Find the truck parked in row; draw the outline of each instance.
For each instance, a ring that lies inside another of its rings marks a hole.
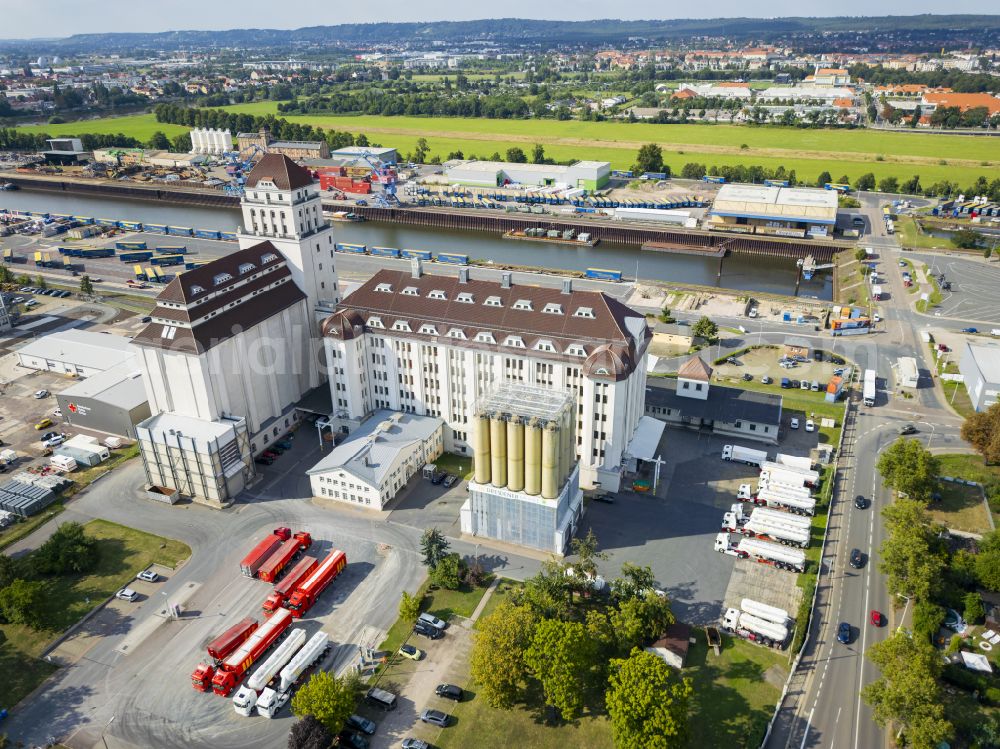
[[[258,622],[251,617],[247,617],[223,632],[223,633],[208,643],[206,649],[209,656],[212,660],[212,664],[200,663],[192,673],[192,685],[195,690],[205,692],[211,691],[215,668],[249,638],[258,627]]]
[[[238,714],[249,717],[252,713],[257,702],[258,696],[271,681],[276,674],[289,662],[306,640],[305,629],[296,629],[291,631],[281,644],[239,689],[233,698],[234,709]]]
[[[284,527],[275,529],[270,535],[260,541],[240,563],[240,569],[242,574],[248,577],[255,577],[259,569],[278,548],[284,542],[291,538],[291,529]]]
[[[737,445],[725,445],[720,456],[723,460],[743,463],[749,465],[755,465],[759,466],[768,460],[768,456],[766,451],[748,448]]]
[[[274,587],[262,605],[265,616],[269,616],[277,610],[283,607],[291,593],[313,572],[318,565],[318,560],[311,556],[303,556],[294,566]]]
[[[212,679],[213,692],[221,696],[228,696],[245,673],[266,651],[284,636],[292,621],[292,614],[284,609],[277,612],[264,622],[239,649],[222,661]]]
[[[728,608],[723,618],[723,628],[738,636],[766,646],[780,649],[784,647],[788,639],[788,615],[784,610],[744,598],[741,602],[741,609]]]
[[[810,469],[804,469],[773,462],[762,462],[761,467],[761,480],[800,486],[810,486],[814,487],[819,484],[820,475],[817,471]]]
[[[777,453],[773,462],[785,466],[796,469],[807,471],[812,470],[813,460],[806,456],[794,456],[786,454]]]
[[[331,644],[325,632],[318,631],[281,671],[277,682],[270,685],[263,689],[256,703],[257,713],[271,719],[289,701],[293,688],[310,669],[318,665],[329,652]]]
[[[810,522],[808,518],[763,507],[759,507],[746,514],[741,503],[732,505],[732,510],[724,514],[721,529],[723,531],[774,541],[782,544],[804,548],[808,546],[810,538]]]
[[[291,562],[297,559],[299,555],[311,546],[312,542],[311,535],[307,532],[298,532],[280,545],[276,551],[267,558],[257,571],[257,578],[265,582],[272,583],[276,581]]]
[[[295,618],[301,618],[314,605],[316,601],[329,584],[339,575],[346,565],[347,561],[345,552],[338,550],[333,550],[318,566],[290,595],[287,602],[287,608]]]
[[[741,484],[738,491],[737,498],[751,503],[796,514],[810,516],[815,515],[816,501],[811,495],[808,489],[804,487],[798,489],[782,485],[777,485],[759,487],[755,493],[751,484]]]
[[[773,566],[780,569],[802,573],[805,569],[805,553],[799,549],[795,549],[755,538],[741,538],[736,544],[732,543],[729,533],[722,532],[717,535],[714,546],[716,551],[743,559],[752,559],[756,562]]]

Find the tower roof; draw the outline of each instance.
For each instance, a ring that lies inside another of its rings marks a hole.
[[[256,187],[259,181],[264,180],[273,182],[276,187],[283,190],[292,190],[311,185],[314,181],[312,176],[307,169],[297,164],[284,154],[269,153],[264,155],[251,171],[246,180],[245,187],[250,188]]]
[[[682,365],[679,369],[677,373],[678,378],[703,381],[707,382],[711,379],[712,368],[698,356],[694,356]]]

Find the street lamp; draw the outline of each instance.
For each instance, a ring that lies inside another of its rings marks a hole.
[[[110,719],[105,723],[101,731],[100,737],[104,746],[104,749],[108,749],[108,747],[104,733],[115,719],[117,717],[113,714]]]

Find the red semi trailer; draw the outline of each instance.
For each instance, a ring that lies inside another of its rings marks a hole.
[[[291,538],[291,532],[289,528],[282,527],[276,529],[268,536],[257,544],[254,548],[241,562],[240,569],[243,575],[250,577],[256,576],[257,572],[265,562],[278,548],[284,542]]]
[[[199,691],[206,692],[211,690],[211,684],[215,671],[215,665],[232,653],[249,638],[258,626],[258,622],[251,617],[247,617],[231,627],[210,642],[206,648],[208,654],[213,661],[213,664],[200,663],[192,673],[192,687]]]
[[[227,697],[239,682],[248,669],[273,645],[284,635],[292,621],[291,613],[284,609],[277,612],[256,629],[241,647],[225,659],[219,666],[212,679],[212,688],[215,694]]]
[[[294,618],[301,618],[309,610],[328,585],[337,577],[346,565],[347,561],[345,553],[339,550],[333,550],[320,564],[312,574],[294,590],[288,600],[288,608]]]
[[[273,583],[290,563],[303,551],[309,548],[312,543],[311,535],[307,532],[299,532],[280,546],[260,567],[257,573],[257,578],[265,582]]]
[[[272,591],[263,603],[263,609],[265,616],[269,616],[275,611],[282,608],[290,594],[313,572],[318,565],[318,560],[311,556],[305,556],[297,562],[293,568],[274,587]]]

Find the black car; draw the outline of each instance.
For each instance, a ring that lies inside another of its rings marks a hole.
[[[464,692],[459,686],[452,684],[439,684],[436,688],[436,693],[438,696],[447,698],[458,702],[462,701]]]
[[[266,455],[262,455],[255,458],[255,463],[262,465],[272,465],[274,462],[274,458]]]
[[[918,432],[917,428],[912,424],[907,424],[900,427],[898,431],[899,435],[909,435],[914,434]]]
[[[343,730],[338,735],[338,744],[342,747],[349,747],[353,749],[369,749],[369,741],[365,736],[358,732],[350,730]]]
[[[374,722],[360,715],[352,714],[347,721],[347,725],[349,728],[361,731],[366,734],[373,735],[376,731],[377,727]]]
[[[862,495],[857,495],[854,501],[855,507],[859,509],[865,509],[868,505],[868,500]]]
[[[747,381],[748,382],[753,380],[753,375],[749,373],[744,373],[743,378],[742,376],[743,381]]]
[[[864,566],[864,554],[859,550],[861,549],[853,548],[850,554],[850,565],[852,568],[859,569]]]
[[[823,354],[822,350],[814,350],[813,355],[815,362],[823,362]]]
[[[435,627],[418,622],[414,624],[413,632],[433,640],[439,639],[443,637],[445,633]]]
[[[604,492],[597,492],[590,496],[591,501],[597,501],[605,503],[613,504],[615,502],[615,498],[613,494],[608,493]]]
[[[842,365],[847,362],[841,357],[836,355],[830,356],[830,360],[833,364]]]
[[[841,622],[838,627],[837,640],[843,644],[849,644],[852,636],[851,626],[845,622]]]

